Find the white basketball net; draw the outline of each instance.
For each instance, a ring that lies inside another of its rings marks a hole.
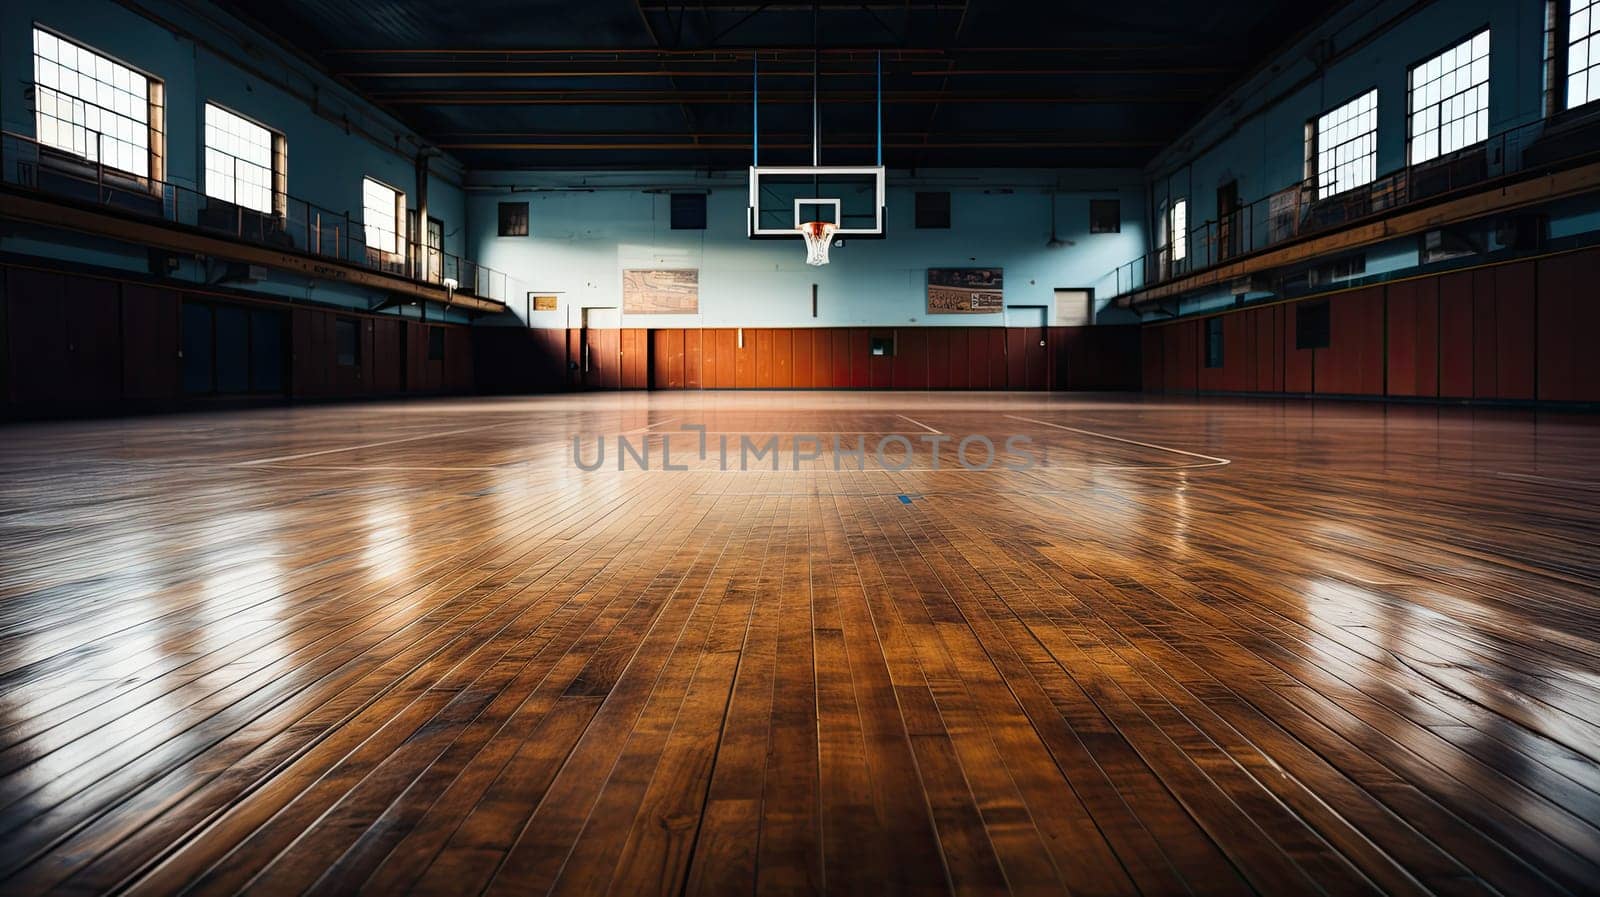
[[[837,225],[829,222],[817,221],[803,223],[795,227],[805,239],[807,247],[807,264],[813,266],[821,266],[829,264],[829,250]]]

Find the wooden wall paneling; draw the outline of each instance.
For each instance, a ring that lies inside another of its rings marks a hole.
[[[1161,333],[1164,376],[1164,391],[1176,392],[1182,389],[1181,360],[1179,342],[1183,335],[1181,324],[1175,323],[1159,327]]]
[[[1014,387],[1009,381],[1008,376],[1006,328],[1002,327],[983,328],[989,340],[988,356],[990,365],[989,379],[991,389],[1000,389],[1023,388],[1019,385]]]
[[[738,346],[738,330],[733,328],[719,328],[717,332],[717,388],[731,389],[738,385],[738,370],[741,363],[740,357],[744,350]],[[751,372],[753,378],[753,368]]]
[[[135,400],[169,400],[177,398],[180,392],[179,328],[180,298],[176,290],[129,283],[122,286],[123,377],[123,397]]]
[[[623,345],[623,389],[646,389],[649,385],[649,376],[651,361],[649,331],[642,328],[627,328],[622,331]]]
[[[893,367],[895,359],[892,355],[884,356],[875,356],[870,354],[870,340],[874,338],[889,338],[895,340],[895,351],[898,351],[898,337],[893,328],[873,328],[868,330],[869,350],[866,359],[866,364],[868,375],[868,387],[875,389],[887,389],[893,387]]]
[[[746,346],[754,345],[755,388],[766,389],[772,387],[774,350],[773,345],[773,330],[766,328],[746,330]]]
[[[1029,328],[1015,327],[1004,328],[1005,335],[1005,352],[1007,383],[1011,389],[1026,389],[1028,379],[1026,367],[1028,356],[1026,345]]]
[[[834,328],[830,330],[831,341],[831,364],[832,376],[830,386],[839,389],[850,388],[854,382],[851,360],[854,343],[853,331],[848,328]]]
[[[992,365],[990,358],[991,343],[990,336],[990,328],[966,327],[967,349],[968,389],[978,389],[1003,388],[1003,381],[996,383],[991,382]]]
[[[1437,278],[1422,278],[1392,285],[1388,288],[1388,387],[1390,395],[1436,397],[1439,393],[1439,326]]]
[[[70,373],[68,398],[84,402],[110,403],[120,398],[122,391],[121,295],[119,282],[111,280],[67,275],[64,280],[60,308],[65,325]]]
[[[870,340],[869,331],[865,328],[849,328],[848,349],[846,356],[849,367],[849,385],[853,388],[867,388],[871,385],[870,366]]]
[[[1193,392],[1198,390],[1198,370],[1200,358],[1199,345],[1203,333],[1197,320],[1182,321],[1176,325],[1180,332],[1177,341],[1178,365],[1178,388],[1185,392]]]
[[[670,385],[671,375],[668,370],[670,354],[667,344],[669,329],[653,329],[649,331],[650,351],[650,368],[649,387],[656,390],[665,390],[675,388]]]
[[[1330,329],[1329,347],[1314,352],[1314,391],[1323,394],[1356,395],[1379,395],[1383,393],[1384,345],[1383,287],[1369,287],[1333,297],[1329,303]]]
[[[1165,389],[1163,372],[1164,350],[1164,332],[1166,328],[1144,327],[1140,331],[1142,388],[1147,391],[1159,392]]]
[[[443,366],[443,389],[454,392],[470,391],[473,387],[473,344],[468,327],[454,326],[445,329],[445,358]]]
[[[668,388],[675,389],[684,389],[686,385],[686,330],[682,328],[672,328],[668,330],[667,350],[669,354],[668,371],[669,377]]]
[[[765,331],[770,334],[771,356],[771,377],[770,386],[774,388],[788,389],[793,387],[793,342],[792,331],[789,327]]]
[[[402,322],[396,319],[379,319],[374,322],[372,346],[372,374],[371,387],[374,392],[387,395],[398,393],[401,387],[402,360],[400,356],[400,327]]]
[[[735,343],[742,332],[743,346],[736,346],[736,381],[734,385],[738,388],[755,388],[757,384],[757,374],[756,363],[758,355],[758,344],[757,331],[752,328],[735,329]]]
[[[1536,262],[1524,261],[1498,266],[1492,269],[1494,283],[1496,326],[1494,332],[1496,343],[1496,365],[1495,398],[1514,400],[1532,400],[1535,396],[1537,329]]]
[[[896,332],[896,352],[891,370],[891,381],[894,389],[928,389],[928,375],[927,328],[899,328]]]
[[[9,267],[6,271],[6,289],[9,371],[8,378],[12,400],[25,403],[54,402],[65,398],[71,373],[62,309],[63,276],[56,273]]]
[[[1297,302],[1280,306],[1282,313],[1281,323],[1283,362],[1283,391],[1291,393],[1311,393],[1314,389],[1314,357],[1317,350],[1296,348],[1297,334]]]
[[[813,365],[813,387],[821,389],[834,388],[834,361],[833,361],[835,333],[833,329],[819,328],[812,331]]]
[[[1536,277],[1538,292],[1537,325],[1537,398],[1548,401],[1600,401],[1600,352],[1594,348],[1594,334],[1600,333],[1600,303],[1594,300],[1595,285],[1600,283],[1600,250],[1591,249],[1540,260]]]
[[[688,328],[683,331],[684,372],[684,388],[689,389],[699,389],[703,387],[703,357],[702,336],[706,331],[696,328]]]
[[[809,389],[814,387],[814,367],[813,330],[809,328],[798,328],[792,331],[792,387],[799,389]]]
[[[1496,398],[1498,393],[1498,363],[1499,343],[1496,333],[1497,321],[1495,297],[1495,276],[1491,269],[1483,269],[1470,272],[1471,284],[1473,382],[1471,395],[1475,398]]]
[[[1475,375],[1473,272],[1459,272],[1440,276],[1437,281],[1438,343],[1438,393],[1441,397],[1464,398],[1473,396]]]
[[[949,345],[949,337],[950,329],[945,327],[930,327],[925,331],[927,345],[926,349],[927,387],[931,389],[949,389],[951,379]]]
[[[1193,336],[1183,322],[1177,322],[1166,328],[1167,380],[1168,390],[1176,392],[1190,391],[1196,388],[1197,384],[1193,367],[1194,363],[1192,348],[1183,344]]]

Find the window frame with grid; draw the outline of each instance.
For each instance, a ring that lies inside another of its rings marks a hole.
[[[1326,199],[1372,183],[1377,178],[1378,88],[1374,86],[1312,118],[1306,123],[1306,179],[1314,185],[1316,200]]]
[[[1408,164],[1415,165],[1445,157],[1483,142],[1488,138],[1491,43],[1490,27],[1483,27],[1464,39],[1409,67],[1407,75],[1407,142]]]
[[[1561,86],[1563,110],[1571,110],[1600,100],[1600,0],[1570,0],[1567,5],[1565,18],[1558,17],[1560,32]]]
[[[159,79],[36,22],[33,26],[33,78],[35,139],[40,145],[126,175],[142,183],[159,182],[163,176],[164,86]],[[67,117],[61,115],[64,105]]]
[[[282,216],[286,208],[285,182],[286,142],[281,134],[218,103],[209,100],[204,103],[202,123],[205,173],[204,188],[206,196],[264,214]],[[241,192],[241,185],[250,188]]]
[[[397,230],[405,220],[405,194],[393,186],[369,176],[364,176],[362,184],[362,219],[363,235],[368,250],[396,256],[402,255],[405,245],[404,236]],[[370,188],[374,186],[388,192],[393,203],[381,202],[374,204],[375,195]],[[388,236],[388,241],[374,240],[375,230],[379,237]],[[383,228],[384,223],[388,225],[388,230]],[[375,213],[379,220],[374,221]]]

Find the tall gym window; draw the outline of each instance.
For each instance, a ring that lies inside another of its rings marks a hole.
[[[1173,202],[1169,212],[1168,230],[1171,237],[1171,255],[1174,262],[1183,260],[1187,254],[1187,199],[1178,199]]]
[[[1490,33],[1487,29],[1438,55],[1412,67],[1409,72],[1409,151],[1411,164],[1424,162],[1486,140],[1488,136],[1488,96]]]
[[[502,237],[519,236],[527,236],[529,232],[529,202],[500,202],[498,206],[498,236]]]
[[[207,103],[205,107],[205,191],[207,196],[267,214],[281,210],[284,190],[281,183],[285,150],[282,137],[257,124],[215,104]]]
[[[670,198],[670,230],[705,230],[707,226],[707,196],[703,193],[671,193]]]
[[[363,223],[366,243],[369,250],[392,254],[400,254],[404,245],[397,228],[402,217],[403,194],[384,184],[370,178],[363,178]]]
[[[162,116],[161,83],[72,41],[36,27],[33,31],[36,138],[40,144],[139,177],[161,178],[160,152]]]
[[[1373,89],[1319,117],[1307,127],[1307,178],[1315,181],[1318,200],[1362,186],[1373,181],[1376,176],[1377,89]]]
[[[1566,108],[1571,109],[1600,98],[1600,0],[1571,0],[1567,33],[1566,80]]]

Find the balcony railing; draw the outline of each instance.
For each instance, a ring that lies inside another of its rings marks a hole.
[[[1371,182],[1318,200],[1316,180],[1306,180],[1242,207],[1218,220],[1208,220],[1189,230],[1185,257],[1174,259],[1170,243],[1118,267],[1102,281],[1119,297],[1145,289],[1302,237],[1335,230],[1533,166],[1550,164],[1553,160],[1544,158],[1532,159],[1527,151],[1548,127],[1541,121],[1499,133],[1466,150],[1383,174]]]
[[[436,247],[424,247],[417,240],[399,241],[391,234],[382,235],[384,243],[405,248],[404,252],[384,251],[367,243],[365,227],[346,212],[336,212],[286,194],[273,194],[273,211],[268,213],[221,200],[183,186],[135,176],[96,162],[58,151],[22,135],[4,132],[0,141],[0,169],[5,183],[56,197],[107,208],[153,220],[182,225],[248,243],[325,258],[442,287],[453,281],[453,291],[505,303],[510,289],[507,275]]]

